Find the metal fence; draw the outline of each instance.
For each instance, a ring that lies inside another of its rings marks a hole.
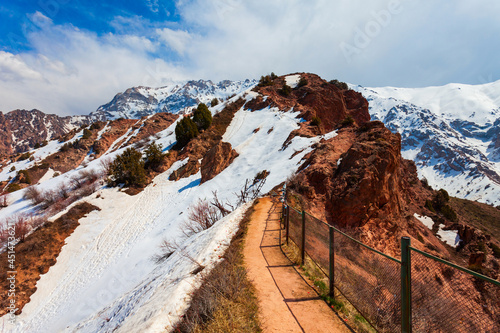
[[[291,206],[289,201],[284,200],[282,214],[284,234],[283,242],[292,241],[299,249],[303,265],[306,257],[310,258],[329,281],[330,297],[335,288],[356,308],[378,332],[500,332],[500,282],[443,260],[411,247],[409,238],[403,237],[401,245],[401,260],[391,257],[364,244],[331,225]]]

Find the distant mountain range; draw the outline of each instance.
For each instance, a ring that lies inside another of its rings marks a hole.
[[[451,84],[439,87],[413,88],[372,88],[350,85],[351,89],[358,91],[369,101],[369,111],[372,119],[382,121],[390,130],[401,134],[403,157],[416,161],[420,178],[424,176],[432,187],[446,189],[454,196],[499,205],[500,201],[500,81],[481,85]],[[107,121],[121,118],[135,119],[161,112],[180,114],[187,112],[201,102],[209,105],[214,98],[223,101],[256,85],[256,80],[234,81],[227,80],[216,83],[199,79],[157,88],[145,87],[134,87],[116,95],[112,100],[87,116],[60,117],[55,115],[47,115],[40,111],[15,110],[4,115],[0,113],[0,154],[6,155],[26,151],[42,141],[53,139],[79,126],[97,121]]]
[[[417,165],[419,176],[427,179],[430,185],[436,188],[445,188],[451,195],[472,200],[476,200],[496,205],[500,205],[500,81],[481,85],[450,84],[439,87],[413,88],[366,88],[359,86],[350,87],[362,93],[369,102],[369,109],[372,119],[381,120],[391,131],[400,133],[402,138],[402,154],[404,158],[414,160]]]

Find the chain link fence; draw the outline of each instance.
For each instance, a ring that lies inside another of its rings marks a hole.
[[[500,286],[496,285],[458,269],[416,251],[411,252],[411,280],[412,322],[413,332],[481,332],[496,333],[500,332]]]
[[[363,316],[378,332],[400,332],[404,330],[416,332],[500,332],[500,282],[493,280],[410,247],[412,253],[405,262],[411,270],[409,285],[411,292],[403,294],[402,284],[403,278],[402,261],[389,256],[358,241],[349,235],[303,211],[298,209],[302,205],[298,195],[289,195],[286,199],[288,216],[284,215],[284,227],[288,236],[299,249],[303,257],[307,255],[330,282]],[[401,306],[406,302],[403,297],[410,300],[411,310],[406,311]],[[405,322],[411,323],[411,328],[404,329]]]

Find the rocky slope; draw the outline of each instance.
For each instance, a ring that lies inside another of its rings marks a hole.
[[[369,102],[371,115],[374,119],[381,120],[391,131],[400,133],[402,137],[402,153],[404,157],[415,161],[420,177],[425,177],[433,187],[444,188],[454,196],[496,205],[500,204],[500,97],[500,81],[476,86],[460,84],[450,84],[446,86],[410,89],[406,88],[377,88],[351,87],[363,94]]]
[[[0,112],[0,156],[24,152],[32,148],[36,145],[56,138],[67,133],[71,130],[89,122],[88,118],[84,116],[62,117],[52,114],[46,114],[41,111],[35,109],[33,110],[14,110],[4,114]]]

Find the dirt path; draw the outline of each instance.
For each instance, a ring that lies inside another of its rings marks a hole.
[[[279,246],[279,210],[270,198],[261,198],[258,202],[252,215],[245,242],[244,257],[249,277],[256,287],[259,303],[262,326],[264,332],[352,332],[349,328],[345,325],[320,297],[308,281],[304,279],[295,266],[282,252]]]

